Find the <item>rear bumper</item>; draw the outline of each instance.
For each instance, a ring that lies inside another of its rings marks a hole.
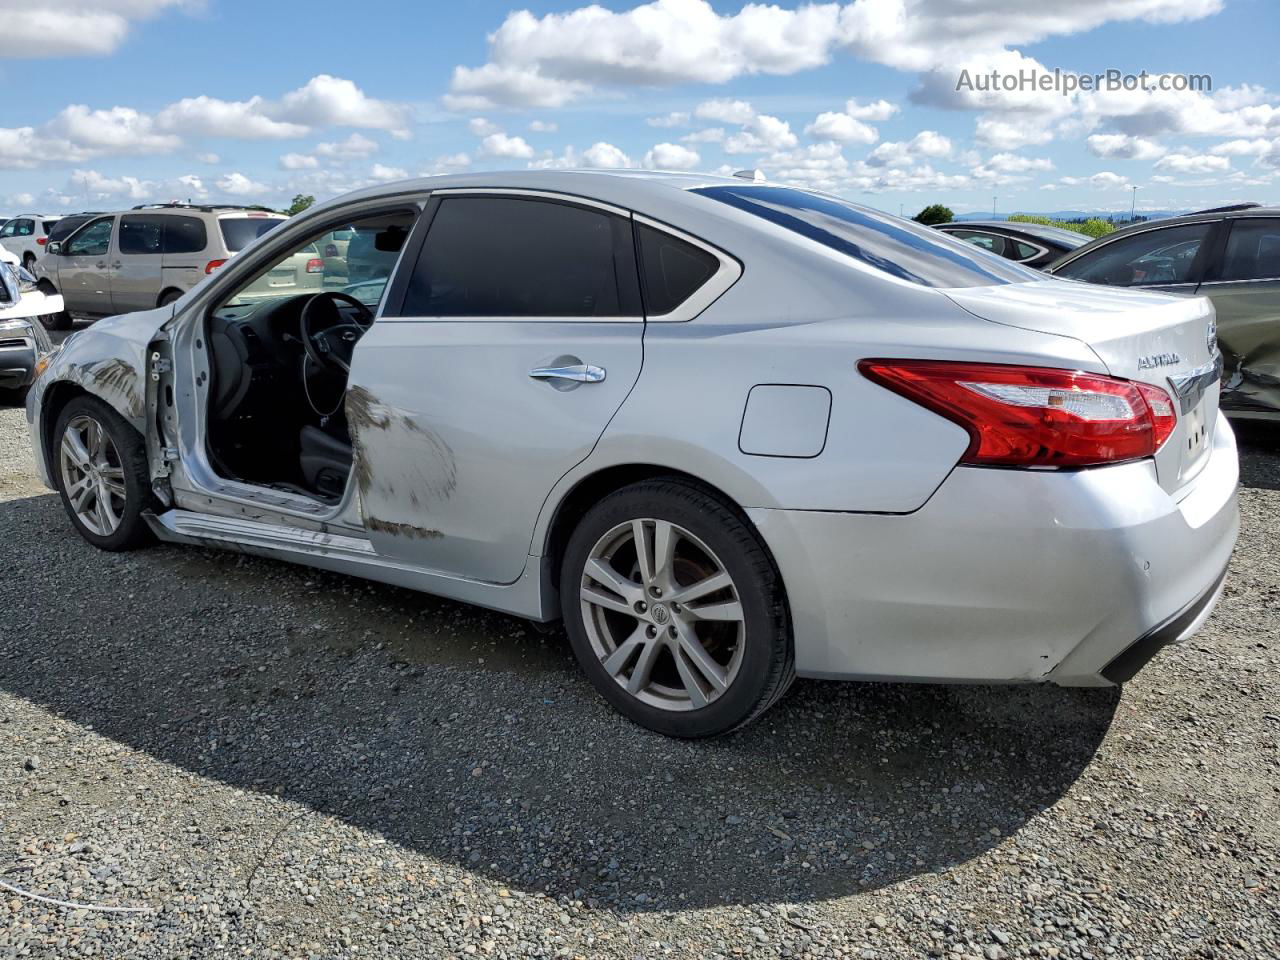
[[[0,323],[0,388],[19,389],[29,386],[34,378],[39,351],[35,338],[30,331],[7,330]]]
[[[1219,416],[1211,458],[1192,483],[1173,497],[1159,486],[1151,461],[1073,472],[1047,472],[957,468],[922,509],[908,515],[887,516],[759,509],[748,511],[778,561],[787,590],[795,633],[797,673],[812,677],[959,682],[1049,682],[1072,686],[1103,686],[1124,681],[1158,649],[1191,636],[1213,609],[1238,531],[1238,461],[1231,427]]]

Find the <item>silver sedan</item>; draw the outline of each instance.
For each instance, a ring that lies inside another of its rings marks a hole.
[[[654,730],[686,738],[722,734],[750,721],[779,700],[795,677],[1108,685],[1125,681],[1161,648],[1192,635],[1218,600],[1237,529],[1235,440],[1217,408],[1219,360],[1210,302],[1058,281],[912,223],[826,195],[747,179],[678,174],[539,171],[442,177],[378,186],[318,206],[260,239],[171,306],[105,320],[71,338],[37,381],[27,405],[41,472],[85,540],[114,551],[157,539],[234,549],[341,571],[563,625],[588,678],[621,713]],[[272,273],[338,230],[350,238],[327,271],[360,281],[309,292],[272,284]]]

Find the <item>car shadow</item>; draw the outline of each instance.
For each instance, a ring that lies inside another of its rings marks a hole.
[[[56,497],[42,496],[0,503],[7,619],[0,633],[0,687],[167,763],[244,790],[272,793],[517,889],[565,895],[631,912],[735,903],[799,903],[872,889],[961,863],[993,847],[1058,800],[1088,765],[1108,729],[1119,699],[1116,690],[798,682],[782,703],[745,731],[711,742],[681,742],[653,735],[622,720],[588,687],[558,630],[543,634],[522,621],[419,594],[265,559],[162,545],[126,555],[96,552],[71,533]]]
[[[1274,490],[1280,490],[1280,423],[1268,421],[1237,421],[1232,424],[1237,437],[1240,460],[1240,481],[1243,487]]]

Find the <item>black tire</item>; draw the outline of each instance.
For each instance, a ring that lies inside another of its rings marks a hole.
[[[24,254],[23,267],[30,273],[34,273],[36,261],[36,257],[30,253]]]
[[[158,301],[157,307],[162,307],[171,304],[177,300],[183,295],[182,291],[171,289],[162,293]]]
[[[576,657],[594,686],[620,713],[644,727],[669,736],[693,739],[724,735],[753,721],[778,701],[795,679],[794,648],[783,585],[770,557],[747,521],[728,502],[680,478],[655,478],[611,493],[584,514],[568,541],[562,563],[560,586],[563,620]],[[682,527],[709,547],[731,578],[743,611],[742,662],[727,688],[703,707],[675,711],[646,703],[631,694],[606,671],[592,645],[582,608],[581,593],[585,566],[596,543],[621,524],[643,518],[666,521]]]
[[[107,403],[96,397],[83,395],[71,399],[59,414],[52,434],[48,453],[50,468],[64,507],[74,527],[87,542],[101,549],[114,552],[134,549],[153,541],[153,536],[142,515],[153,503],[144,438]],[[78,417],[89,417],[99,423],[114,446],[123,475],[125,496],[119,524],[110,534],[104,536],[88,528],[75,511],[68,496],[62,465],[60,448],[69,424]]]

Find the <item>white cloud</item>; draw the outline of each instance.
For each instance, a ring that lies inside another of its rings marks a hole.
[[[726,138],[726,133],[724,129],[720,127],[712,127],[695,131],[681,137],[682,141],[689,143],[722,143]]]
[[[140,201],[153,199],[156,186],[154,182],[131,176],[109,177],[94,170],[76,170],[68,179],[67,193],[84,195],[94,200]]]
[[[502,128],[485,118],[481,117],[476,117],[468,121],[468,128],[472,135],[482,138],[497,133],[502,132]]]
[[[256,96],[244,101],[228,101],[202,95],[180,100],[165,107],[156,116],[157,126],[162,129],[188,135],[249,139],[286,139],[304,136],[309,132],[309,126],[275,119],[267,115],[268,105],[264,99]]]
[[[537,133],[550,133],[558,131],[558,124],[554,122],[538,120],[534,120],[529,123],[529,131]]]
[[[758,114],[745,125],[739,133],[728,137],[723,144],[724,152],[730,154],[756,153],[789,149],[797,145],[798,141],[788,123],[773,116]]]
[[[627,168],[633,166],[632,161],[621,149],[607,142],[597,142],[582,154],[583,161],[588,168],[614,169]]]
[[[282,169],[289,170],[313,169],[319,167],[319,161],[315,156],[307,154],[295,153],[288,153],[281,156],[279,162]]]
[[[534,150],[522,137],[516,136],[512,137],[500,132],[496,132],[484,137],[481,143],[481,152],[487,155],[523,159],[531,159],[534,155]]]
[[[464,152],[438,156],[429,168],[422,172],[421,176],[433,176],[456,172],[468,168],[472,161],[470,155]]]
[[[1060,183],[1069,186],[1089,186],[1094,188],[1106,190],[1111,189],[1129,189],[1130,185],[1129,179],[1109,171],[1103,171],[1085,177],[1067,176],[1060,178]]]
[[[1114,21],[1174,22],[1199,18],[1219,11],[1223,0],[1081,0],[1054,8],[1050,16],[1042,6],[981,3],[957,5],[951,0],[854,0],[848,3],[806,4],[791,10],[755,2],[721,15],[705,0],[655,0],[616,12],[594,5],[539,17],[526,10],[513,11],[489,37],[489,61],[479,68],[457,67],[446,103],[500,103],[519,106],[559,106],[600,86],[665,86],[685,84],[721,84],[752,74],[786,75],[821,66],[840,51],[897,69],[923,71],[1051,37],[1081,32]]]
[[[269,188],[263,184],[257,182],[239,172],[230,172],[219,178],[215,183],[216,187],[224,193],[234,196],[245,196],[266,193]]]
[[[408,111],[404,106],[369,97],[353,81],[325,74],[314,76],[303,86],[284,95],[275,111],[280,119],[313,127],[340,126],[386,130],[399,137],[407,136]]]
[[[108,109],[93,110],[83,105],[69,105],[44,127],[46,135],[64,138],[83,147],[115,153],[153,153],[170,151],[181,145],[181,139],[171,134],[157,132],[152,118],[131,108],[118,106]]]
[[[357,132],[353,132],[343,140],[335,142],[322,142],[316,145],[315,152],[317,156],[333,159],[345,159],[366,157],[378,152],[380,147],[377,142]]]
[[[950,139],[934,131],[926,130],[918,133],[908,142],[884,142],[867,156],[867,163],[876,167],[890,166],[894,167],[907,166],[917,161],[919,157],[938,158],[944,157],[951,153],[952,143]]]
[[[370,177],[374,180],[380,182],[386,182],[407,179],[409,176],[408,171],[402,168],[389,166],[379,163],[374,163],[370,169]]]
[[[1141,160],[1147,160],[1159,157],[1165,153],[1165,148],[1152,140],[1120,134],[1095,134],[1087,137],[1086,144],[1088,151],[1098,157]]]
[[[687,112],[671,112],[664,116],[650,117],[645,120],[648,126],[660,128],[671,128],[687,126],[690,120],[690,114]]]
[[[741,100],[719,99],[714,99],[698,104],[694,112],[696,117],[716,122],[738,125],[744,125],[751,122],[757,114],[750,103]]]
[[[1213,155],[1194,155],[1180,152],[1167,154],[1155,163],[1156,169],[1167,170],[1173,173],[1206,173],[1226,171],[1230,169],[1230,161],[1227,156]]]
[[[975,139],[977,143],[990,148],[1000,150],[1012,150],[1027,146],[1043,145],[1053,139],[1053,133],[1031,117],[1008,119],[995,115],[985,115],[978,118],[975,130]]]
[[[847,101],[844,112],[858,120],[870,122],[882,122],[888,120],[900,110],[898,106],[886,100],[881,99],[865,104],[861,104],[854,98]]]
[[[20,3],[9,0],[0,6],[5,16],[5,26],[0,39],[0,58],[22,59],[109,54],[118,48],[128,35],[132,22],[157,16],[169,10],[195,6],[188,0],[59,0],[57,4]]]
[[[818,139],[833,140],[849,143],[872,144],[878,139],[878,131],[847,113],[825,112],[818,115],[814,122],[805,128],[805,133]]]
[[[210,152],[196,154],[196,160],[201,163],[207,165],[217,165],[221,163],[221,158],[219,154]]]
[[[1262,138],[1254,139],[1236,139],[1217,144],[1210,149],[1211,154],[1226,156],[1253,156],[1258,157],[1266,155],[1273,151],[1275,142]]]
[[[645,168],[671,170],[688,170],[697,167],[701,161],[700,156],[697,151],[681,145],[664,142],[655,145],[644,157],[642,164]]]

